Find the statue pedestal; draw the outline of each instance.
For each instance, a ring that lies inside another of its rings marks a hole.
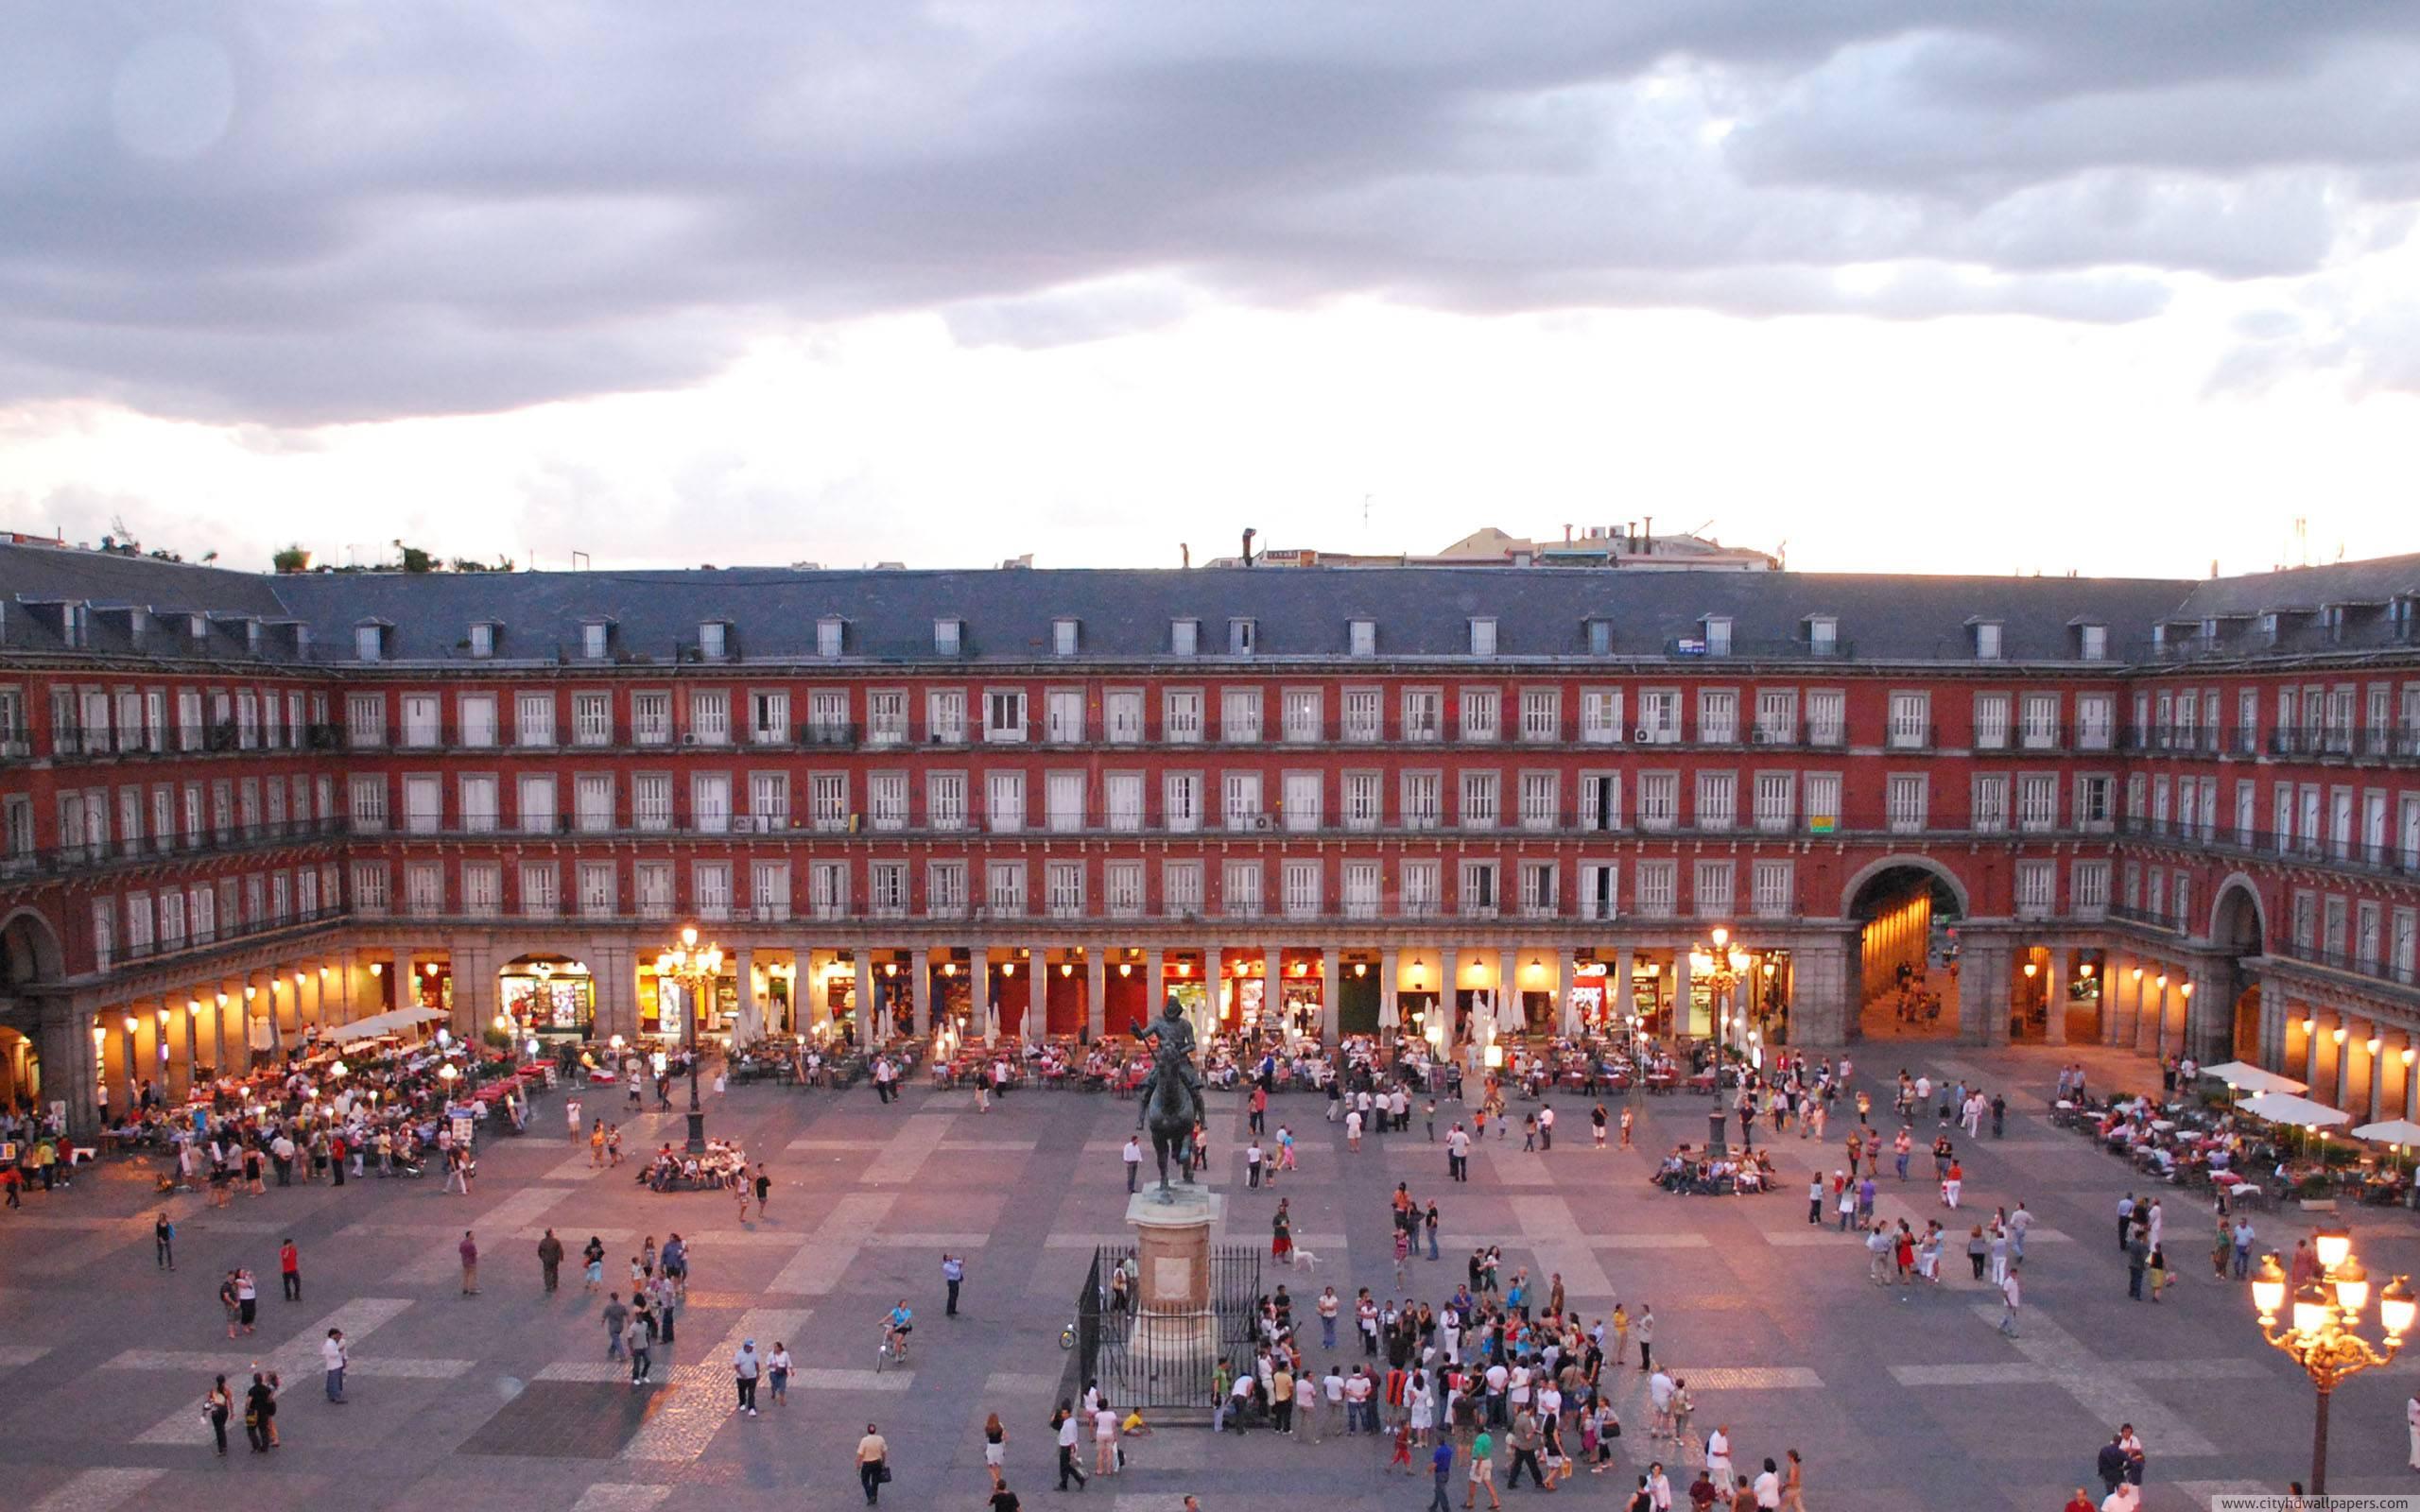
[[[1212,1303],[1209,1238],[1222,1208],[1222,1198],[1205,1188],[1176,1185],[1173,1202],[1162,1202],[1155,1186],[1131,1196],[1126,1220],[1136,1231],[1139,1274],[1134,1316],[1129,1349],[1133,1357],[1155,1369],[1197,1367],[1205,1380],[1219,1353],[1219,1329]]]

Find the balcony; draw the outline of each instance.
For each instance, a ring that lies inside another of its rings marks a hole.
[[[133,867],[175,857],[233,854],[343,836],[348,833],[348,820],[333,817],[232,826],[222,833],[167,835],[105,842],[90,842],[17,851],[0,858],[0,882],[21,882],[82,874],[115,868]]]
[[[2290,939],[2271,943],[2270,955],[2335,971],[2410,991],[2420,990],[2420,967],[2394,964],[2335,949],[2294,942]]]
[[[315,929],[359,917],[375,917],[372,910],[357,910],[344,906],[330,906],[309,911],[298,911],[233,925],[217,925],[187,933],[172,940],[154,939],[139,945],[120,945],[106,954],[102,969],[112,970],[241,945],[254,939],[308,929]]]
[[[849,722],[810,721],[798,726],[798,738],[802,745],[821,747],[848,747],[859,744],[859,726]]]

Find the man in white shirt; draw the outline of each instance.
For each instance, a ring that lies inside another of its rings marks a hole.
[[[1063,1399],[1057,1442],[1059,1452],[1059,1472],[1058,1488],[1064,1492],[1071,1478],[1080,1489],[1086,1482],[1078,1452],[1080,1439],[1079,1418]]]
[[[1452,1125],[1446,1140],[1449,1161],[1449,1179],[1460,1182],[1467,1182],[1467,1161],[1471,1140],[1469,1134],[1459,1122]]]
[[[1762,1469],[1752,1485],[1757,1506],[1761,1509],[1778,1509],[1781,1504],[1781,1485],[1775,1462],[1770,1457],[1764,1460]]]
[[[1257,1189],[1261,1184],[1263,1153],[1256,1137],[1248,1143],[1245,1153],[1249,1187]]]
[[[323,1363],[326,1400],[336,1404],[345,1404],[345,1374],[349,1359],[342,1330],[331,1327],[320,1348]],[[2420,1428],[2415,1428],[2415,1445],[2420,1445]]]
[[[1139,1175],[1142,1159],[1142,1152],[1138,1138],[1131,1135],[1122,1151],[1128,1192],[1134,1194],[1139,1189]]]
[[[1484,1376],[1487,1391],[1488,1420],[1492,1425],[1500,1426],[1508,1420],[1506,1409],[1507,1393],[1510,1381],[1510,1372],[1500,1360],[1488,1366]]]
[[[2411,1469],[2420,1471],[2420,1392],[2416,1392],[2407,1400],[2407,1423],[2410,1439],[2409,1464]]]
[[[1705,1447],[1705,1458],[1708,1476],[1720,1491],[1728,1494],[1732,1487],[1733,1469],[1730,1454],[1730,1445],[1725,1425],[1718,1425],[1708,1435]]]
[[[1332,1361],[1321,1382],[1326,1407],[1322,1435],[1331,1434],[1337,1431],[1343,1414],[1346,1382],[1339,1367]]]
[[[2021,1302],[2021,1291],[2019,1278],[2020,1263],[2011,1263],[2002,1278],[1999,1288],[2003,1300],[2003,1311],[1997,1326],[2000,1332],[2012,1338],[2018,1336],[2017,1316]],[[2420,1451],[2420,1429],[2415,1429],[2415,1452]],[[2420,1453],[2416,1452],[2415,1458],[2420,1458]]]

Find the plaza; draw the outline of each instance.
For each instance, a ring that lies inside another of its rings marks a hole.
[[[538,1511],[856,1504],[851,1451],[868,1419],[880,1423],[897,1473],[884,1504],[977,1507],[988,1493],[979,1426],[995,1410],[1008,1429],[1007,1481],[1033,1506],[1053,1498],[1049,1408],[1069,1390],[1059,1336],[1096,1246],[1126,1241],[1120,1152],[1135,1105],[1108,1095],[1032,1090],[992,1100],[915,1084],[901,1097],[755,1084],[708,1097],[709,1127],[769,1164],[770,1215],[736,1221],[727,1194],[651,1194],[562,1139],[561,1094],[539,1098],[528,1135],[484,1141],[475,1195],[448,1194],[435,1179],[296,1185],[215,1210],[174,1197],[178,1270],[154,1265],[148,1176],[112,1161],[7,1216],[0,1242],[7,1395],[0,1457],[19,1505],[53,1512],[218,1502],[262,1508],[506,1504]],[[1541,1287],[1556,1272],[1582,1320],[1652,1306],[1657,1354],[1697,1392],[1696,1431],[1725,1423],[1743,1465],[1800,1449],[1810,1507],[2056,1506],[2091,1477],[2093,1453],[2121,1420],[2135,1424],[2150,1456],[2143,1504],[2159,1512],[2302,1475],[2311,1397],[2301,1372],[2256,1339],[2246,1286],[2208,1277],[2201,1201],[2169,1189],[2184,1279],[2160,1307],[2129,1303],[2109,1222],[2132,1173],[2046,1116],[2055,1069],[2081,1057],[2103,1090],[2157,1081],[2150,1061],[2111,1052],[1971,1046],[1884,1033],[1856,1048],[1858,1084],[1881,1095],[1900,1066],[2007,1092],[2006,1137],[1962,1143],[1969,1211],[2026,1202],[2034,1214],[2021,1336],[2002,1338],[1994,1294],[1951,1263],[1943,1286],[1904,1297],[1869,1284],[1859,1238],[1806,1223],[1805,1177],[1842,1157],[1788,1133],[1773,1143],[1780,1188],[1758,1196],[1672,1197],[1647,1182],[1665,1149],[1704,1134],[1704,1096],[1633,1096],[1634,1148],[1591,1149],[1584,1099],[1555,1097],[1563,1135],[1539,1154],[1491,1131],[1461,1185],[1422,1131],[1368,1137],[1354,1155],[1313,1094],[1279,1094],[1267,1116],[1297,1135],[1301,1167],[1271,1188],[1244,1184],[1244,1098],[1212,1092],[1210,1184],[1224,1196],[1223,1237],[1262,1246],[1280,1195],[1317,1269],[1263,1268],[1305,1310],[1322,1284],[1392,1297],[1387,1199],[1396,1181],[1442,1208],[1441,1262],[1415,1261],[1406,1296],[1442,1302],[1474,1246],[1495,1244]],[[1427,1486],[1384,1475],[1381,1443],[1167,1427],[1129,1443],[1130,1469],[1082,1494],[1129,1512],[1312,1503],[1351,1509],[1419,1504]],[[535,1242],[551,1227],[573,1251],[600,1235],[613,1288],[645,1236],[692,1244],[690,1298],[650,1386],[631,1389],[571,1264],[560,1294],[541,1294]],[[2354,1380],[2335,1402],[2333,1492],[2403,1491],[2402,1410],[2417,1361]],[[212,1372],[281,1368],[283,1448],[216,1460],[199,1407]],[[263,1299],[258,1335],[228,1342],[212,1289],[237,1263],[267,1277],[285,1236],[301,1246],[303,1300]],[[1583,1503],[1617,1505],[1648,1452],[1685,1457],[1648,1442],[1643,1376],[1606,1366],[1624,1427],[1616,1473],[1564,1484]],[[729,1359],[748,1339],[795,1355],[787,1404],[735,1418]],[[2410,1213],[2363,1210],[2350,1220],[2374,1277],[2420,1267]],[[879,1317],[904,1296],[919,1320],[907,1370],[875,1370]],[[320,1399],[317,1347],[330,1326],[352,1340],[348,1405]],[[1881,1215],[1936,1211],[1931,1183],[1894,1184],[1885,1165]],[[2289,1211],[2258,1213],[2261,1248],[2288,1248],[2312,1223]],[[679,1111],[628,1120],[633,1151],[679,1139]],[[942,1316],[942,1253],[966,1256],[963,1316]],[[457,1240],[478,1234],[481,1295],[459,1296]]]

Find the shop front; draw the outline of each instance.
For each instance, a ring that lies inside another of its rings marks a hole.
[[[596,1020],[596,988],[585,962],[562,955],[525,954],[505,965],[498,973],[499,1005],[512,1025],[512,1037],[516,1044],[529,1040],[582,1041],[592,1038]]]
[[[654,1040],[667,1046],[683,1043],[684,1006],[696,1014],[699,1043],[731,1030],[738,1012],[738,984],[726,956],[724,973],[712,979],[710,990],[700,994],[677,978],[658,976],[651,960],[641,962],[637,974],[638,1033],[642,1040]]]

